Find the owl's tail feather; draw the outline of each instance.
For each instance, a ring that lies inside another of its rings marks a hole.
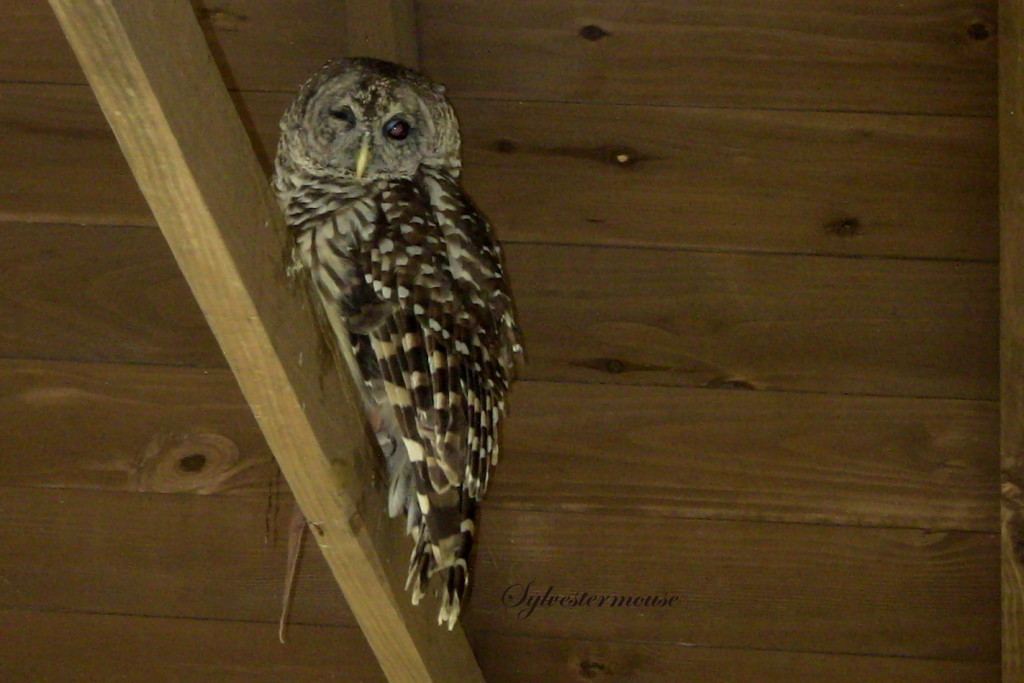
[[[426,592],[429,583],[434,574],[441,574],[441,605],[438,617],[438,624],[446,624],[449,630],[454,628],[467,597],[469,586],[469,573],[468,569],[474,530],[475,505],[468,495],[462,494],[461,507],[453,511],[458,514],[457,528],[447,535],[430,516],[422,516],[419,523],[413,530],[414,548],[410,557],[409,569],[405,588],[410,591],[413,604],[418,604]],[[436,536],[441,538],[438,543],[432,539]]]
[[[452,630],[458,618],[469,587],[469,573],[468,569],[474,530],[474,512],[472,508],[472,499],[464,496],[469,502],[471,508],[468,515],[462,521],[460,531],[460,542],[457,548],[454,561],[451,566],[447,568],[442,596],[442,602],[438,617],[438,624],[447,624],[448,629]]]
[[[409,570],[405,586],[406,590],[411,590],[411,602],[417,606],[424,595],[427,584],[434,569],[434,563],[432,554],[429,549],[428,533],[425,524],[421,523],[415,527],[412,534],[415,542],[414,549],[410,558]]]
[[[468,566],[465,560],[459,559],[457,563],[448,569],[442,597],[442,603],[438,617],[438,625],[446,624],[448,630],[452,630],[460,614],[462,600],[468,586]]]

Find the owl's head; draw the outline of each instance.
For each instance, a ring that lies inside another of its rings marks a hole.
[[[379,179],[409,178],[416,174],[421,165],[443,168],[457,173],[459,166],[459,137],[457,120],[443,88],[416,72],[392,63],[368,58],[335,59],[324,66],[305,83],[281,121],[281,141],[278,152],[286,161],[311,174],[350,178],[355,182],[371,182]]]

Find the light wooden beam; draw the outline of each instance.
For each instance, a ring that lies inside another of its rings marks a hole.
[[[1024,635],[1024,483],[1024,110],[1024,43],[1021,33],[1024,28],[1024,0],[1001,0],[999,22],[1000,45],[999,74],[1001,277],[1001,429],[1002,609],[1002,648],[1003,682],[1024,681],[1024,649],[1020,640]]]
[[[402,587],[410,547],[398,520],[387,520],[380,466],[366,431],[351,378],[322,365],[313,318],[302,297],[290,290],[284,274],[285,234],[283,219],[187,0],[50,0],[53,7],[158,222],[234,372],[344,594],[388,678],[392,681],[483,681],[461,628],[451,633],[436,626],[436,603],[413,607]],[[390,22],[395,46],[399,22]]]

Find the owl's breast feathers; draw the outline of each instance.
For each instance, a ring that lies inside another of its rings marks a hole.
[[[278,192],[289,198],[285,207],[298,255],[319,293],[322,304],[339,314],[351,336],[371,403],[392,414],[407,454],[416,496],[408,501],[410,529],[417,543],[409,566],[414,602],[419,599],[431,574],[447,568],[440,620],[454,624],[468,579],[467,561],[473,533],[474,503],[486,490],[490,468],[497,463],[499,452],[497,433],[520,342],[499,248],[487,224],[450,173],[424,167],[414,179],[380,180],[362,185],[307,182],[294,184],[294,192],[283,192],[291,183],[277,178]]]

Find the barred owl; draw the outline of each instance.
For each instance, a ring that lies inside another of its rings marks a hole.
[[[460,186],[460,141],[457,120],[441,86],[404,67],[370,58],[331,60],[305,83],[282,119],[273,186],[284,211],[293,245],[294,269],[306,278],[315,301],[358,381],[367,415],[387,461],[389,515],[405,514],[414,543],[406,585],[417,605],[434,574],[440,574],[441,604],[438,623],[453,627],[466,596],[476,503],[486,491],[490,470],[499,460],[498,432],[515,363],[522,350],[499,245],[489,226]]]

